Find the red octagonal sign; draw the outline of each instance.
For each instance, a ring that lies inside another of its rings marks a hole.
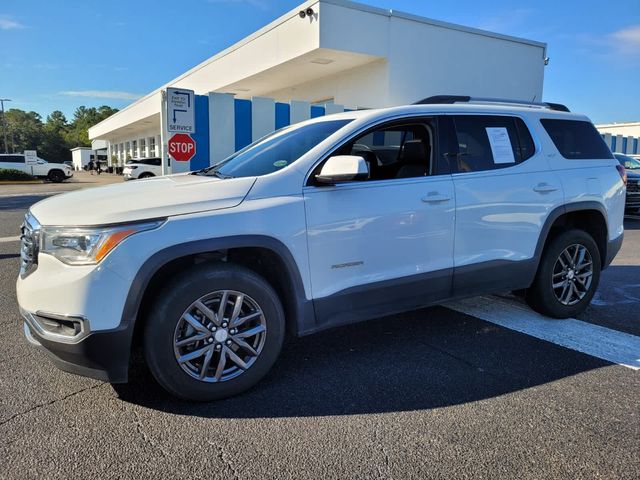
[[[181,133],[177,133],[171,137],[171,138],[168,142],[168,152],[171,157],[177,161],[189,161],[196,154],[196,144],[192,138],[187,134]]]

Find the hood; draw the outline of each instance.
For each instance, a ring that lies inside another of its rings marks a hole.
[[[234,207],[240,204],[255,182],[255,177],[220,179],[212,177],[184,174],[174,175],[86,189],[57,195],[33,205],[30,210],[42,225],[71,226],[87,226],[127,222]]]

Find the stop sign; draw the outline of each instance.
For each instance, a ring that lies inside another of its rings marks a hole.
[[[196,145],[193,139],[187,134],[179,133],[172,136],[168,143],[168,152],[171,157],[177,161],[188,161],[196,154]]]

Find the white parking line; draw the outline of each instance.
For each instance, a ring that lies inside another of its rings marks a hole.
[[[478,297],[445,304],[447,308],[493,323],[506,328],[611,362],[636,370],[640,370],[640,337],[574,319],[558,320],[549,318],[538,314],[517,301],[494,296],[489,297]]]
[[[16,236],[12,237],[0,237],[0,243],[5,243],[16,242],[20,240],[20,238],[19,236]]]

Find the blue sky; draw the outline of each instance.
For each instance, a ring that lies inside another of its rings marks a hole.
[[[0,3],[0,97],[13,99],[7,106],[36,111],[44,116],[58,108],[69,117],[78,105],[97,106],[105,104],[120,108],[244,37],[299,4],[302,0],[185,0],[168,2],[163,0],[13,0]],[[551,60],[545,72],[544,100],[566,103],[574,110],[586,113],[596,122],[640,120],[640,0],[614,0],[607,2],[584,0],[539,0],[535,2],[459,0],[453,2],[410,0],[363,0],[367,4],[404,11],[437,19],[546,42]]]

